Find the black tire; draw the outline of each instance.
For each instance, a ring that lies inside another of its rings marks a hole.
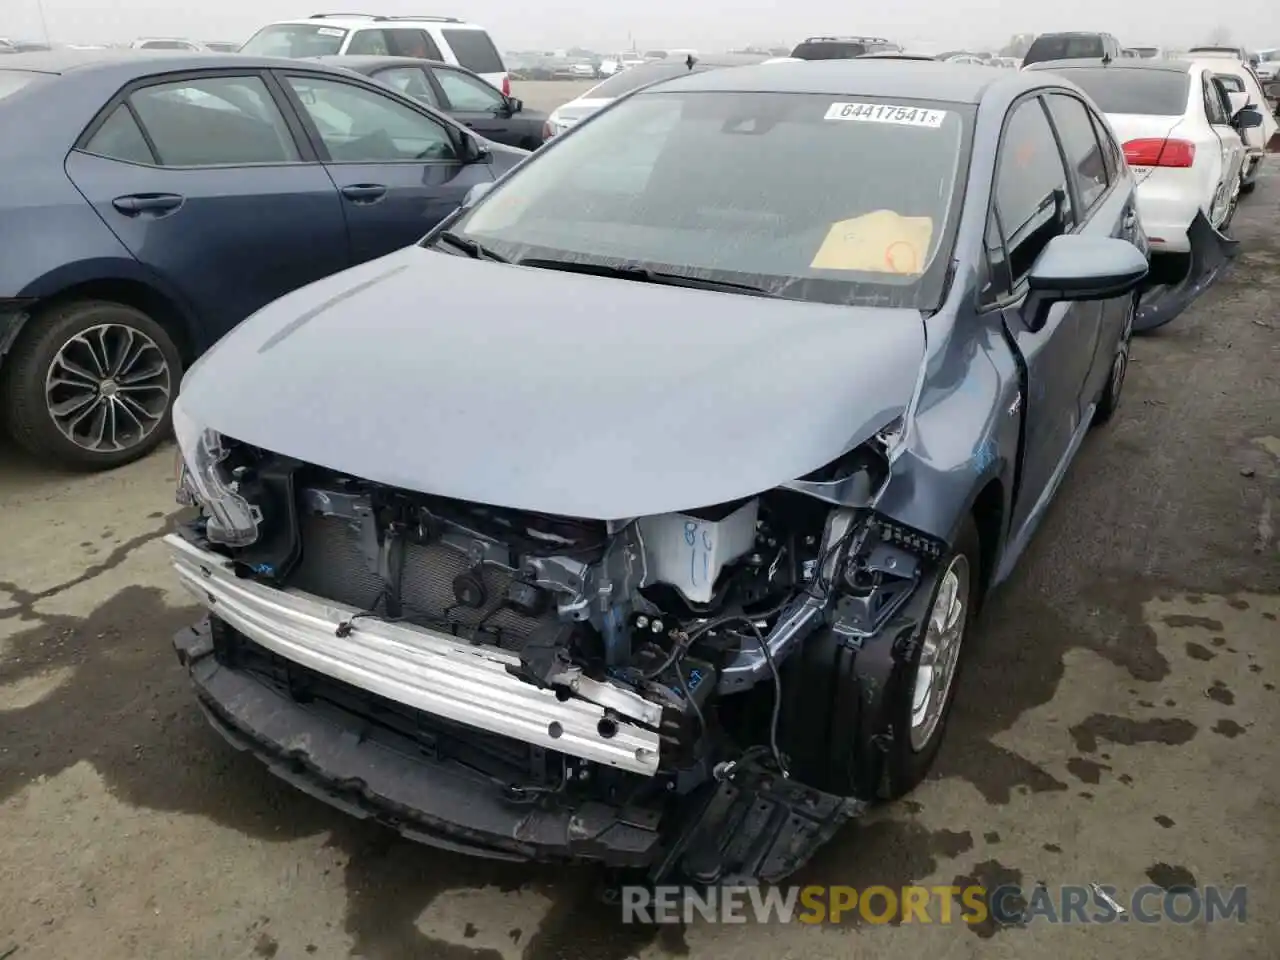
[[[1117,347],[1106,387],[1096,408],[1092,422],[1094,426],[1099,426],[1110,421],[1118,407],[1126,378],[1130,355],[1134,320],[1137,308],[1137,297],[1131,303],[1125,329]]]
[[[918,749],[912,745],[910,733],[914,685],[925,643],[903,644],[907,656],[895,664],[885,694],[883,717],[865,717],[854,662],[858,654],[827,630],[809,640],[787,665],[784,675],[784,709],[781,735],[782,751],[789,756],[793,778],[817,788],[846,797],[893,799],[908,793],[926,777],[940,749],[955,694],[958,662],[932,734]],[[972,619],[980,592],[980,553],[978,532],[972,518],[966,518],[951,553],[938,564],[939,576],[931,589],[927,610],[931,610],[942,584],[942,573],[959,557],[963,557],[969,573],[959,654],[962,663],[964,630]],[[888,726],[878,731],[869,727],[885,722]]]
[[[971,517],[966,517],[951,552],[939,565],[939,571],[945,570],[960,557],[968,568],[968,588],[964,606],[959,657],[941,711],[940,718],[932,735],[918,750],[912,746],[910,735],[913,691],[924,643],[912,643],[910,660],[900,663],[890,684],[888,709],[892,724],[891,735],[887,738],[884,771],[878,792],[881,798],[888,800],[899,798],[913,790],[928,774],[942,745],[957,689],[957,681],[962,668],[968,629],[974,618],[981,592],[981,556],[979,534]],[[931,592],[929,608],[933,606],[943,582],[940,575]]]
[[[171,433],[172,399],[176,396],[182,372],[181,355],[166,329],[137,308],[109,301],[87,300],[56,304],[32,315],[0,370],[0,394],[10,435],[17,444],[37,458],[66,467],[85,470],[106,470],[137,460],[149,453]],[[46,402],[45,381],[60,349],[78,334],[105,324],[126,328],[148,338],[158,349],[167,367],[169,396],[161,417],[146,433],[139,431],[137,442],[125,442],[116,450],[93,450],[76,444],[60,431]]]
[[[1257,185],[1256,171],[1254,175],[1251,179],[1241,182],[1240,193],[1244,195],[1252,194],[1255,190]]]

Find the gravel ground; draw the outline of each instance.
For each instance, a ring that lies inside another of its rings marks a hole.
[[[1019,571],[994,601],[970,648],[954,720],[935,776],[911,797],[847,829],[803,872],[802,883],[856,884],[1112,884],[1123,891],[1149,882],[1248,885],[1249,915],[1244,924],[1003,928],[951,926],[625,926],[595,899],[592,873],[480,862],[411,845],[381,828],[351,820],[285,786],[207,729],[170,650],[170,637],[197,614],[177,592],[157,541],[173,517],[171,449],[111,475],[69,476],[45,471],[0,448],[0,958],[335,958],[463,960],[722,956],[748,960],[783,957],[1165,958],[1208,954],[1226,960],[1280,955],[1280,922],[1263,907],[1280,897],[1280,771],[1273,765],[1280,726],[1280,566],[1275,535],[1280,489],[1280,238],[1280,182],[1273,167],[1236,219],[1244,250],[1234,271],[1173,327],[1139,342],[1118,421],[1090,437]],[[516,94],[545,110],[580,84],[519,84]]]

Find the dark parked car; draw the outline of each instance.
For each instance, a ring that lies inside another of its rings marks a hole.
[[[1079,59],[1097,59],[1120,60],[1124,54],[1117,39],[1109,33],[1089,32],[1040,33],[1032,43],[1023,59],[1023,66],[1046,62]]]
[[[440,111],[492,141],[529,150],[535,149],[544,142],[545,113],[527,109],[520,99],[504,95],[480,76],[464,68],[433,61],[409,58],[347,55],[316,58],[318,62],[334,67],[343,67],[372,78]]]
[[[883,37],[845,36],[819,36],[808,38],[796,45],[790,53],[791,57],[804,60],[821,60],[855,58],[878,52],[901,52],[901,46]]]
[[[909,61],[843,60],[694,72],[632,92],[544,148],[416,246],[327,279],[271,305],[229,335],[185,381],[173,417],[185,466],[179,496],[203,517],[166,539],[179,577],[210,617],[174,640],[212,724],[291,783],[424,842],[492,857],[599,861],[707,882],[782,878],[876,798],[901,796],[922,780],[941,746],[967,635],[983,597],[1012,572],[1091,426],[1114,415],[1125,379],[1135,295],[1149,268],[1134,213],[1135,185],[1104,120],[1075,86],[1047,74]]]
[[[314,280],[413,243],[458,206],[473,185],[490,182],[525,156],[525,151],[489,144],[438,112],[348,72],[303,62],[215,54],[63,51],[5,56],[0,71],[0,290],[0,408],[16,441],[36,454],[85,467],[109,467],[137,458],[156,444],[167,430],[171,402],[184,367],[235,324],[271,300]]]

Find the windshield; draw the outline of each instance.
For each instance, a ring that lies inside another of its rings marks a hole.
[[[831,95],[728,92],[667,93],[659,89],[622,100],[523,166],[457,219],[451,229],[509,260],[557,260],[579,265],[643,267],[701,280],[751,286],[789,299],[935,309],[941,301],[968,151],[973,107],[928,101],[844,101]]]
[[[1083,36],[1042,36],[1033,42],[1024,60],[1024,64],[1060,60],[1101,58],[1107,53],[1101,37],[1085,35]]]
[[[42,78],[46,78],[50,75],[32,72],[8,70],[0,70],[0,101],[1,101],[37,80]]]
[[[1081,87],[1094,101],[1104,113],[1167,116],[1182,116],[1186,111],[1190,86],[1189,74],[1180,71],[1130,68],[1062,68],[1055,72]]]
[[[340,28],[315,24],[277,24],[262,28],[241,47],[240,52],[249,55],[294,58],[307,58],[339,54],[348,31]]]

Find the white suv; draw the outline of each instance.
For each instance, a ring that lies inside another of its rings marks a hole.
[[[510,96],[510,80],[501,56],[483,27],[456,18],[439,16],[380,16],[368,14],[322,13],[303,19],[274,22],[260,29],[239,50],[244,54],[298,58],[343,55],[406,56],[458,65],[478,74],[506,95]]]

